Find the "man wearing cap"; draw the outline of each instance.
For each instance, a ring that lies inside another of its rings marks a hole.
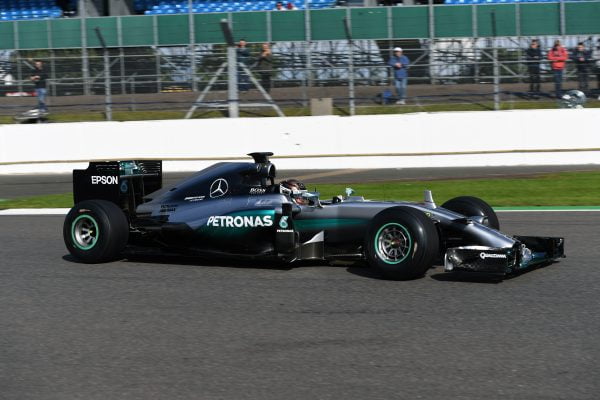
[[[404,54],[403,56],[403,50],[399,47],[393,48],[394,54],[390,59],[388,65],[393,68],[395,81],[395,86],[398,98],[397,104],[406,104],[405,102],[407,82],[407,78],[408,76],[407,71],[410,61]]]

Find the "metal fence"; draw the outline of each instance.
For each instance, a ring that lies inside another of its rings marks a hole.
[[[530,100],[527,68],[524,52],[531,38],[470,38],[447,40],[345,40],[313,42],[280,42],[272,44],[275,66],[271,76],[270,101],[252,83],[240,85],[240,105],[275,102],[289,116],[308,106],[311,98],[332,98],[334,106],[346,113],[353,114],[359,109],[380,104],[386,91],[394,93],[391,72],[387,62],[394,46],[402,46],[411,61],[409,72],[408,104],[420,106],[444,103],[478,104],[494,109],[518,100]],[[47,50],[4,51],[0,57],[0,94],[9,97],[0,97],[0,115],[11,115],[35,106],[35,100],[27,97],[34,90],[29,78],[34,60],[41,58],[49,75],[50,112],[78,113],[88,111],[105,111],[106,105],[107,82],[112,96],[109,104],[113,110],[140,111],[144,110],[181,111],[183,116],[211,81],[212,85],[198,108],[198,115],[207,110],[226,109],[230,101],[227,91],[227,74],[214,75],[227,59],[227,46],[206,44],[193,46],[108,48],[106,60],[101,49]],[[600,44],[596,36],[560,36],[568,49],[583,41],[590,51]],[[542,99],[554,97],[549,66],[545,61],[542,65]],[[253,64],[259,52],[259,44],[250,44],[249,48],[252,55],[248,64],[251,72],[260,82],[261,72]],[[592,61],[589,70],[590,87],[588,94],[597,96],[596,75],[600,71]],[[567,68],[565,88],[576,88],[576,68],[570,63]],[[542,37],[541,48],[547,51],[557,37]],[[259,115],[262,109],[257,106],[249,109]],[[244,71],[239,71],[243,81]]]

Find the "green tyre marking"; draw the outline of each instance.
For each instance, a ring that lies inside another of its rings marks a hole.
[[[407,258],[410,253],[410,249],[412,248],[412,238],[407,229],[403,225],[396,223],[387,223],[380,228],[377,232],[374,239],[374,245],[375,251],[378,257],[384,262],[388,264],[398,264],[402,262]],[[378,241],[381,233],[385,228],[392,225],[400,227],[404,232],[408,240],[408,250],[406,254],[400,260],[394,261],[387,260],[379,251]]]
[[[72,222],[71,227],[71,231],[72,243],[78,248],[82,250],[89,250],[93,248],[96,244],[98,240],[99,234],[99,230],[98,225],[96,221],[92,216],[85,214],[79,216]],[[95,229],[95,237],[93,237],[92,243],[87,246],[83,246],[79,244],[75,236],[75,227],[77,222],[82,219],[86,219],[90,220],[93,224]]]

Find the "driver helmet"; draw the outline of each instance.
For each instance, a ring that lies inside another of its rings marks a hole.
[[[302,197],[303,193],[307,192],[306,186],[300,181],[296,179],[289,179],[280,182],[280,193],[288,196],[296,203],[301,205],[308,203],[306,199]]]

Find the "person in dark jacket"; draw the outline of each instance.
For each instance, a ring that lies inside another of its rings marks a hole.
[[[394,55],[389,59],[388,65],[392,68],[394,72],[394,76],[395,86],[398,98],[397,104],[405,104],[407,81],[408,76],[407,69],[411,61],[403,54],[403,49],[397,46],[394,50]]]
[[[244,38],[239,40],[238,46],[236,50],[237,56],[237,62],[247,66],[248,64],[248,60],[250,56],[250,50],[246,47],[247,43]],[[241,91],[248,91],[249,87],[250,87],[249,78],[247,74],[243,69],[238,67],[238,89]]]
[[[540,63],[542,59],[542,53],[537,38],[531,41],[530,47],[526,51],[526,57],[530,82],[529,91],[531,95],[537,97],[540,92]]]
[[[591,52],[586,49],[583,42],[580,42],[572,53],[572,59],[576,65],[578,80],[578,89],[584,92],[588,91],[588,79],[590,64],[592,57]]]
[[[257,60],[256,64],[256,68],[260,77],[261,81],[261,85],[265,90],[266,92],[270,92],[272,85],[271,79],[273,72],[273,64],[274,62],[273,57],[269,43],[263,43],[261,52]]]
[[[600,39],[598,39],[596,49],[593,51],[592,58],[594,61],[594,73],[596,74],[597,84],[597,88],[600,92]]]
[[[34,65],[35,66],[34,71],[30,77],[30,79],[33,83],[35,87],[35,91],[38,101],[38,108],[40,111],[47,112],[46,99],[47,89],[46,85],[47,75],[43,67],[42,61],[37,60]]]

